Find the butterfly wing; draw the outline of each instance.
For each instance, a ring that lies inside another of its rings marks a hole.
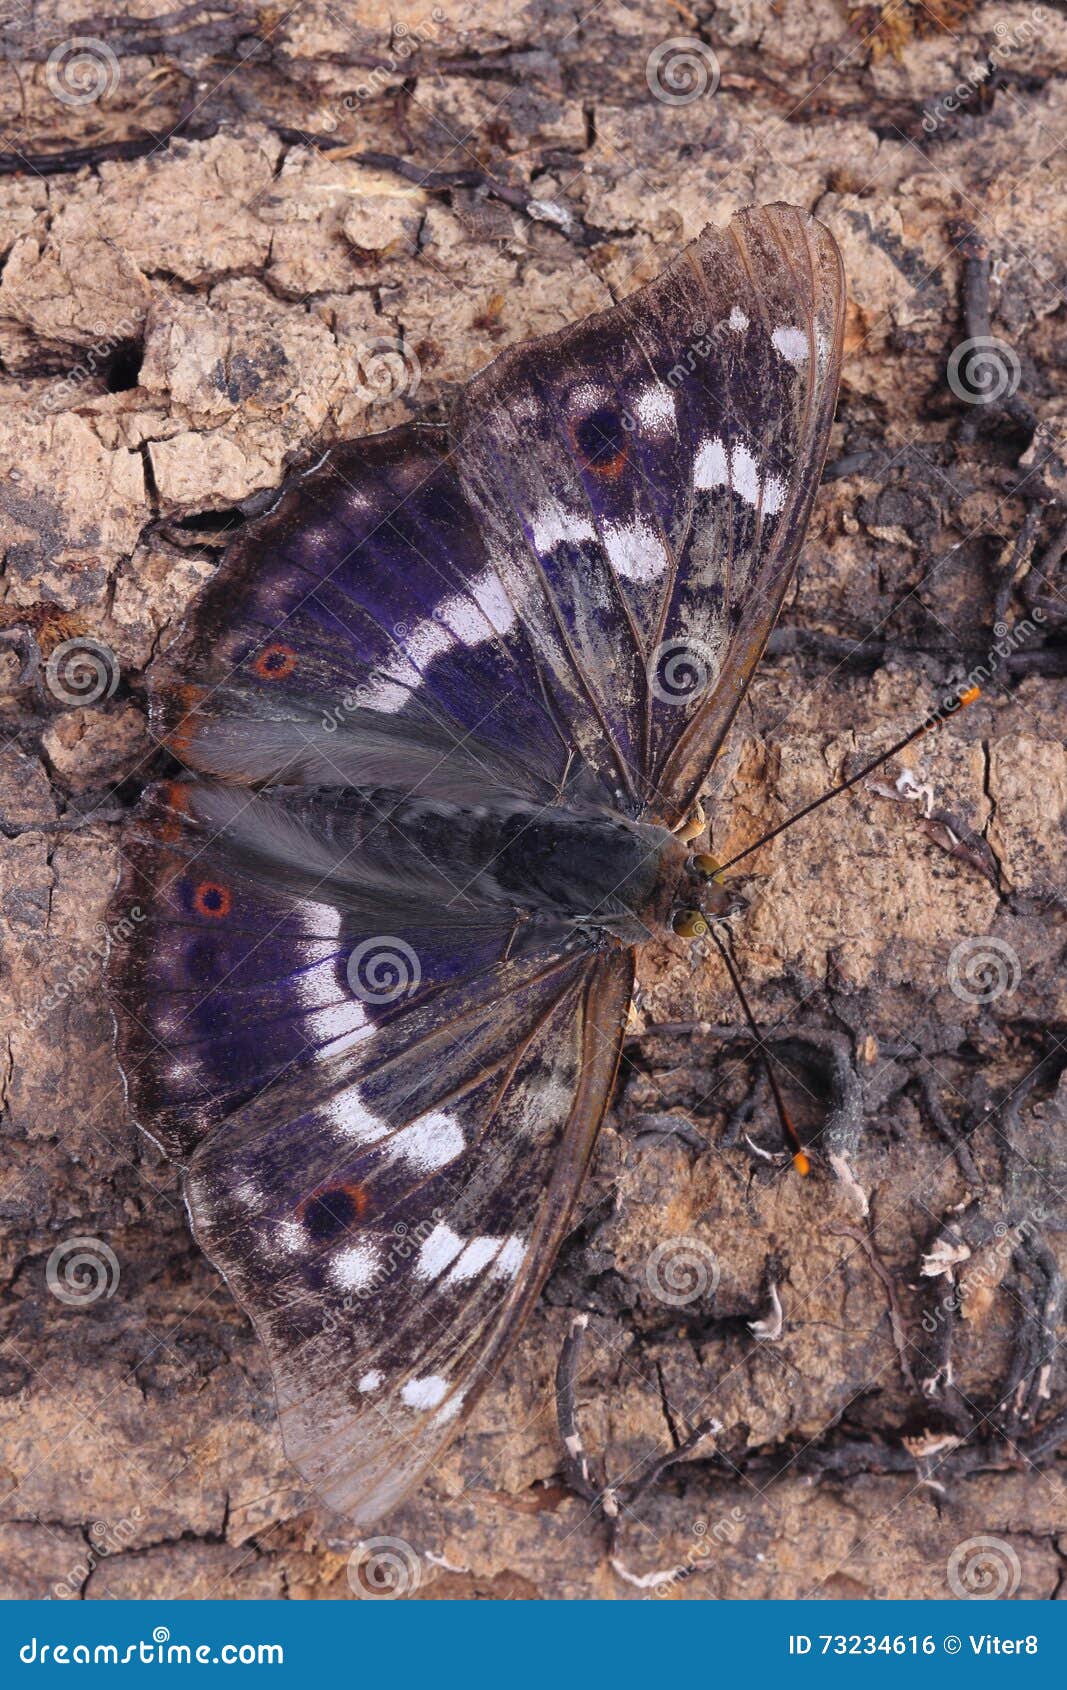
[[[126,1084],[139,1119],[182,1164],[196,1232],[256,1323],[273,1363],[289,1452],[325,1495],[366,1523],[415,1479],[454,1430],[537,1294],[565,1226],[609,1094],[632,980],[630,955],[548,926],[533,947],[514,944],[514,913],[469,885],[441,886],[440,861],[402,848],[397,795],[451,805],[574,803],[668,817],[686,803],[725,730],[784,592],[826,448],[840,340],[840,281],[833,241],[801,213],[771,207],[707,235],[636,299],[540,344],[508,353],[468,387],[450,432],[412,427],[336,449],[239,540],[163,664],[151,705],[154,729],[192,775],[149,795],[128,846],[111,968]],[[664,652],[678,638],[708,667],[699,696],[677,699],[659,674]]]
[[[558,674],[576,675],[586,707],[571,716],[612,748],[620,806],[628,801],[668,820],[686,812],[718,750],[763,649],[787,589],[825,460],[839,381],[844,295],[840,255],[828,230],[796,209],[779,205],[740,213],[725,231],[708,231],[654,283],[617,307],[541,342],[509,350],[467,388],[456,427],[461,476],[503,585]]]
[[[674,817],[695,795],[751,677],[788,586],[824,462],[839,378],[844,294],[839,253],[828,230],[787,205],[740,212],[725,231],[709,230],[656,280],[624,303],[540,341],[508,350],[464,389],[450,431],[411,427],[336,448],[239,541],[172,652],[155,696],[154,726],[187,766],[225,778],[369,786],[387,774],[401,741],[406,768],[420,752],[420,790],[434,796],[495,784],[550,801],[566,777],[570,790],[629,813]]]
[[[274,1371],[287,1454],[328,1504],[364,1527],[397,1502],[434,1461],[476,1399],[535,1301],[562,1239],[614,1075],[632,983],[631,959],[619,951],[610,957],[506,971],[452,996],[447,1024],[427,1006],[357,1051],[321,1068],[313,1102],[301,1084],[283,1086],[240,1111],[192,1157],[186,1189],[196,1235],[253,1315]]]
[[[291,1459],[326,1503],[365,1526],[398,1499],[433,1461],[478,1396],[535,1300],[564,1233],[613,1082],[633,979],[632,953],[620,950],[499,960],[500,933],[461,916],[375,940],[371,957],[351,970],[366,923],[358,911],[338,911],[339,889],[306,847],[300,859],[309,885],[278,890],[279,857],[265,875],[235,846],[232,828],[206,826],[199,786],[174,783],[154,793],[131,845],[117,908],[143,910],[143,922],[121,931],[110,960],[125,1074],[137,1111],[180,1165],[195,1235],[252,1317],[274,1371],[284,1441]]]

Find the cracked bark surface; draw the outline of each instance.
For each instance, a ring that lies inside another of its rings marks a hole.
[[[416,1548],[424,1597],[946,1596],[952,1552],[979,1535],[1002,1540],[1019,1597],[1059,1595],[1067,1530],[1062,1309],[1066,1009],[1062,947],[1067,469],[1064,465],[1066,18],[1058,6],[970,4],[787,8],[746,0],[703,6],[379,5],[144,5],[135,19],[57,0],[9,22],[0,70],[0,523],[0,904],[3,1298],[0,1356],[0,1587],[5,1595],[346,1597],[350,1534],[310,1502],[282,1457],[264,1359],[225,1287],[191,1242],[173,1171],[125,1117],[100,982],[103,922],[126,815],[153,767],[144,718],[145,678],[230,534],[287,472],[338,440],[447,410],[454,388],[509,342],[553,329],[633,290],[705,224],[752,200],[792,199],[831,224],[850,280],[847,357],[831,459],[793,596],[716,773],[711,847],[723,860],[899,736],[977,665],[992,669],[980,702],[905,758],[754,858],[736,957],[799,1124],[823,1152],[811,1181],[781,1175],[773,1111],[718,958],[681,946],[646,956],[627,1057],[576,1230],[506,1371],[430,1484],[380,1529]],[[595,1481],[625,1482],[709,1415],[721,1423],[608,1531],[597,1509],[566,1490],[554,1408],[555,1364],[575,1312],[588,1312],[576,1407]],[[989,331],[1020,360],[1013,404],[968,407],[944,379],[953,347]],[[71,1307],[47,1289],[50,1253],[78,1235],[106,1241],[120,1268],[114,1294]],[[648,55],[675,36],[695,35],[718,56],[719,90],[673,106],[649,90]],[[116,687],[87,705],[55,694],[46,663],[70,639],[99,641],[113,655]],[[692,1237],[715,1261],[704,1292],[679,1306],[652,1293],[647,1262],[662,1245]],[[70,38],[102,40],[102,97],[76,105],[55,93]],[[961,943],[996,940],[1008,987],[991,997],[949,961]],[[381,400],[365,384],[380,341],[394,342],[418,386]]]

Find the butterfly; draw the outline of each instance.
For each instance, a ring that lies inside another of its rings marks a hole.
[[[501,355],[462,389],[447,427],[412,424],[334,447],[242,532],[199,597],[151,684],[150,723],[176,771],[146,791],[127,839],[114,909],[129,913],[109,962],[120,1059],[134,1116],[180,1167],[194,1234],[250,1316],[272,1364],[286,1453],[324,1501],[363,1529],[396,1504],[434,1463],[492,1377],[536,1300],[568,1226],[618,1068],[639,946],[652,937],[698,931],[722,892],[689,848],[694,808],[788,590],[824,463],[839,381],[844,290],[840,257],[830,232],[799,209],[773,204],[706,231],[655,280],[608,311]]]

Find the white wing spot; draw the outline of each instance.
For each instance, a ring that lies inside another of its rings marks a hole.
[[[669,563],[668,555],[660,539],[650,527],[636,518],[631,524],[603,523],[604,542],[608,558],[616,574],[623,579],[641,583],[651,582],[663,574]]]
[[[707,490],[726,483],[728,479],[728,463],[726,451],[723,441],[718,436],[702,442],[694,461],[694,484],[697,490]]]
[[[445,628],[439,621],[433,618],[426,618],[417,623],[405,643],[405,649],[412,662],[421,669],[425,669],[434,658],[448,651],[453,642]]]
[[[436,1110],[421,1117],[399,1131],[392,1137],[389,1147],[391,1154],[407,1161],[420,1172],[431,1172],[448,1164],[465,1149],[466,1142],[462,1129],[453,1116]]]
[[[730,328],[738,332],[744,332],[748,328],[750,319],[744,311],[738,306],[734,305],[731,310],[728,322]]]
[[[363,1394],[368,1394],[378,1389],[383,1381],[384,1375],[380,1370],[371,1369],[360,1378],[357,1383],[357,1390]]]
[[[381,675],[360,691],[361,702],[368,708],[387,714],[398,713],[411,698],[412,689],[391,678],[387,675]]]
[[[471,1239],[463,1248],[448,1276],[448,1284],[472,1279],[495,1258],[501,1240],[491,1236],[480,1236]]]
[[[731,451],[731,480],[734,490],[751,506],[756,507],[759,501],[760,481],[757,463],[748,448],[739,444]]]
[[[526,1253],[525,1241],[520,1237],[513,1235],[506,1240],[494,1264],[494,1274],[501,1276],[508,1275],[513,1277],[518,1273]]]
[[[380,1249],[376,1242],[363,1240],[339,1253],[330,1264],[330,1275],[335,1285],[344,1290],[359,1290],[367,1286],[378,1272],[380,1260]]]
[[[811,354],[808,335],[796,326],[780,326],[774,330],[771,337],[772,343],[781,356],[793,365],[798,366],[806,362]]]
[[[440,1375],[430,1375],[420,1379],[412,1379],[403,1386],[400,1393],[402,1401],[409,1406],[416,1409],[428,1409],[436,1407],[447,1393],[447,1381]]]
[[[323,1112],[328,1124],[334,1128],[340,1136],[351,1139],[360,1144],[372,1144],[386,1136],[390,1130],[388,1124],[370,1112],[363,1103],[358,1087],[353,1086],[324,1106]]]
[[[611,395],[607,388],[592,382],[584,381],[569,396],[569,409],[580,417],[585,416],[611,404]]]
[[[660,382],[643,388],[639,391],[634,404],[634,410],[639,421],[651,431],[657,431],[662,428],[672,429],[675,423],[675,404],[673,395],[668,387]]]
[[[318,967],[301,976],[298,986],[298,1000],[305,1014],[311,1043],[321,1045],[359,1033],[368,1025],[364,1004],[350,997],[341,997],[335,971],[329,967]],[[296,909],[305,937],[334,940],[339,938],[342,924],[341,912],[330,906],[308,900],[300,900]]]
[[[295,1221],[282,1221],[274,1224],[265,1241],[268,1251],[275,1251],[282,1254],[290,1255],[306,1248],[306,1241],[303,1228]]]
[[[596,538],[596,531],[592,523],[587,518],[577,514],[570,515],[558,504],[545,504],[534,514],[532,530],[532,540],[535,550],[541,555],[549,553],[560,543],[567,542],[576,544],[584,540]]]
[[[443,1406],[434,1417],[433,1424],[438,1425],[446,1423],[455,1418],[460,1411],[466,1392],[456,1392]]]
[[[445,1224],[440,1222],[422,1244],[415,1270],[417,1276],[426,1279],[437,1278],[463,1249],[463,1240]]]
[[[469,583],[469,590],[484,615],[497,633],[507,633],[517,622],[516,612],[500,578],[494,570],[489,569]]]
[[[759,508],[762,490],[762,515],[774,515],[784,507],[787,494],[786,484],[777,476],[769,476],[761,482],[757,461],[748,447],[742,443],[732,446],[728,452],[722,440],[716,437],[702,443],[694,461],[694,485],[697,490],[709,490],[722,485],[730,485],[735,493],[753,508]]]
[[[487,1235],[479,1235],[469,1240],[459,1254],[448,1275],[447,1284],[459,1283],[473,1278],[485,1268],[489,1266],[493,1277],[514,1277],[521,1265],[525,1252],[524,1241],[516,1236],[506,1237]]]

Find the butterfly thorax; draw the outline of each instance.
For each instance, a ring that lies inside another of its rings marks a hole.
[[[545,922],[564,924],[629,945],[639,944],[668,926],[688,854],[668,830],[656,824],[631,821],[614,813],[538,805],[503,797],[497,801],[470,807],[433,801],[408,800],[391,812],[393,843],[430,860],[470,901],[505,905]]]

